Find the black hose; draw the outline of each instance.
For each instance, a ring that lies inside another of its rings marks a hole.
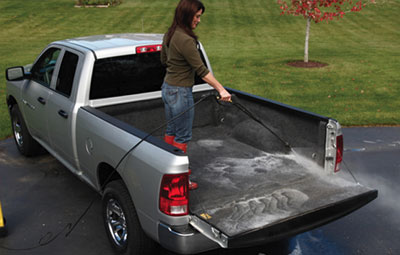
[[[122,157],[114,168],[114,169],[109,175],[104,182],[104,183],[100,188],[100,190],[102,190],[108,182],[117,171],[118,168],[125,158],[143,142],[149,137],[157,131],[166,126],[171,122],[172,122],[177,119],[203,101],[207,98],[215,95],[211,93],[212,94],[207,94],[202,96],[199,100],[190,107],[186,109],[173,118],[165,122],[151,131],[144,137],[126,152],[123,157]],[[78,224],[80,220],[84,217],[94,202],[94,200],[93,200],[84,212],[72,226],[65,236],[67,237],[74,229]]]
[[[250,111],[241,104],[240,104],[238,99],[236,95],[232,94],[232,100],[229,102],[236,107],[241,111],[247,115],[252,119],[261,125],[269,131],[288,148],[293,151],[291,145],[286,141],[282,138],[275,132],[269,127],[264,123]],[[217,97],[217,100],[219,100],[219,97]]]
[[[74,223],[68,223],[62,230],[58,232],[54,235],[50,232],[49,232],[38,240],[38,245],[26,248],[17,248],[7,247],[0,244],[0,248],[3,249],[13,251],[27,251],[36,249],[47,245],[51,243],[57,239],[65,230],[68,230],[64,237],[68,237],[72,233],[76,226],[80,223],[81,219],[85,216],[96,200],[98,195],[96,194],[83,212]],[[125,158],[134,150],[144,141],[153,134],[160,129],[164,127],[173,121],[177,119],[203,101],[207,98],[211,96],[215,96],[215,93],[209,93],[211,94],[206,94],[202,96],[199,100],[190,107],[186,109],[173,118],[154,129],[150,132],[138,142],[127,151],[117,164],[114,169],[106,179],[104,183],[100,188],[101,191],[116,172],[118,168]]]

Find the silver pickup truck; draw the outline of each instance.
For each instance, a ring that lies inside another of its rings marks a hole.
[[[193,136],[186,154],[162,140],[165,123],[164,111],[160,88],[166,71],[160,64],[161,34],[118,34],[77,38],[54,42],[47,46],[32,65],[12,67],[6,70],[7,86],[7,99],[15,142],[22,155],[32,156],[45,149],[60,161],[71,171],[102,195],[102,211],[106,232],[115,251],[120,254],[145,254],[155,241],[171,251],[183,254],[191,254],[219,248],[248,247],[282,239],[317,227],[339,218],[361,207],[377,197],[377,191],[337,176],[343,154],[343,138],[339,123],[335,120],[233,89],[227,90],[234,95],[232,103],[221,102],[215,98],[213,89],[197,77],[193,92],[196,103]],[[193,171],[190,178],[198,182],[199,188],[190,192],[188,188],[188,168]],[[201,44],[199,44],[199,52],[210,71],[211,66]]]

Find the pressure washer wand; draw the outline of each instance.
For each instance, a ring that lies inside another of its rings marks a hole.
[[[241,104],[237,101],[239,101],[236,96],[237,95],[232,94],[232,98],[235,98],[235,100],[232,100],[232,99],[229,101],[228,102],[232,104],[251,118],[257,122],[269,131],[277,138],[287,147],[292,150],[292,149],[289,143],[281,138],[281,137],[270,128],[251,112]],[[220,100],[220,98],[221,97],[217,96],[217,100]]]

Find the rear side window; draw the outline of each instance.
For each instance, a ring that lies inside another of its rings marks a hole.
[[[64,55],[58,76],[57,81],[56,87],[56,91],[57,91],[66,96],[69,97],[71,93],[74,79],[77,65],[79,59],[78,55],[72,53],[68,51],[66,51]]]
[[[91,84],[90,99],[96,99],[142,93],[156,91],[160,90],[165,74],[165,68],[161,65],[160,56],[160,52],[151,52],[153,53],[136,54],[124,56],[100,59],[95,62]]]

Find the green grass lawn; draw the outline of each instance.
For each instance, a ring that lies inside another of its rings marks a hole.
[[[400,8],[400,0],[376,0],[377,4],[370,4],[360,12],[346,14],[342,20],[312,24],[311,30],[309,54],[311,60],[327,63],[327,67],[316,69],[292,68],[285,63],[292,60],[299,60],[303,59],[305,29],[306,21],[302,17],[280,16],[280,10],[275,0],[202,0],[207,9],[196,32],[206,49],[215,74],[224,86],[235,88],[337,119],[344,125],[400,125],[400,71],[400,23],[397,18]],[[5,68],[12,66],[32,63],[43,48],[52,41],[74,37],[98,34],[135,32],[164,33],[171,23],[177,0],[124,0],[122,5],[110,8],[74,8],[74,0],[0,0],[0,93],[3,98],[0,104],[0,139],[9,136],[11,132],[7,108],[5,102]]]

